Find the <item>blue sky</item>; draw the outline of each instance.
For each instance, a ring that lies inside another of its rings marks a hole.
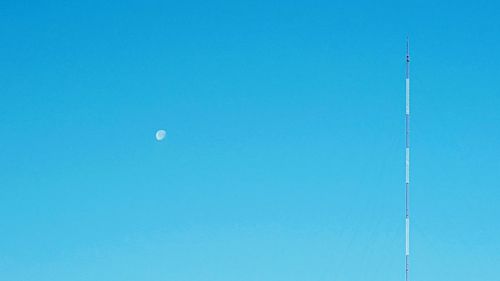
[[[492,280],[498,276],[500,244],[499,127],[500,87],[497,81],[500,74],[499,4],[488,1],[461,2],[451,1],[352,1],[132,1],[69,1],[4,1],[0,7],[0,155],[0,281],[120,280],[241,281],[266,280],[404,280],[404,67],[405,37],[412,37],[412,168],[411,213],[412,217],[411,272],[413,280]],[[164,142],[155,142],[154,132],[161,127],[169,132]]]

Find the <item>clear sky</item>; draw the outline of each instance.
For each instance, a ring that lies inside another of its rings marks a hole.
[[[499,4],[489,1],[353,1],[3,1],[0,5],[0,281],[142,281],[146,280],[205,281],[296,281],[350,280],[395,281],[404,279],[404,73],[405,37],[410,35],[412,50],[412,205],[411,280],[496,280],[500,261],[500,152],[499,148],[500,70]],[[167,130],[167,139],[158,143],[153,135],[160,128]]]

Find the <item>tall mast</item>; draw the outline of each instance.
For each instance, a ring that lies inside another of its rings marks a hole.
[[[406,48],[406,110],[405,119],[406,123],[405,128],[406,150],[406,164],[405,197],[405,222],[406,226],[405,261],[405,280],[409,281],[409,256],[410,222],[409,207],[409,203],[410,171],[410,61],[409,44],[409,40],[407,37]]]

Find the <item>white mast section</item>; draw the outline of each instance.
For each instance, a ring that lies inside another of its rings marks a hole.
[[[406,110],[405,119],[406,123],[405,128],[406,150],[406,161],[405,198],[405,222],[406,226],[405,247],[405,280],[409,281],[409,243],[410,227],[409,204],[410,169],[410,109],[410,63],[409,44],[409,40],[407,37],[406,52]]]

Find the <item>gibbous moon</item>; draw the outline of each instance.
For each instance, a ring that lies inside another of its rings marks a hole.
[[[157,141],[159,141],[163,140],[166,136],[166,131],[164,130],[158,130],[155,135]]]

